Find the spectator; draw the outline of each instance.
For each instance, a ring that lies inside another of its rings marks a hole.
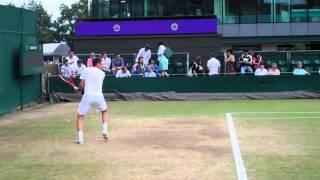
[[[159,67],[160,73],[161,71],[161,76],[167,77],[170,75],[167,73],[168,69],[169,61],[167,57],[165,57],[164,53],[166,49],[166,46],[165,46],[163,41],[159,41],[158,43],[158,47],[159,45],[157,56],[158,54]]]
[[[236,70],[235,72],[235,57],[232,52],[232,50],[228,50],[226,56],[225,60],[226,66],[226,72],[229,74],[235,74]]]
[[[254,70],[258,69],[260,64],[263,63],[262,57],[259,53],[255,53],[252,60],[252,64],[253,70]]]
[[[195,59],[193,64],[191,68],[192,74],[192,75],[197,77],[198,76],[204,76],[204,69],[201,63],[202,59],[201,56],[197,56]]]
[[[95,58],[95,53],[93,52],[91,52],[87,61],[87,67],[93,67],[93,61]]]
[[[310,75],[309,71],[308,73],[304,68],[303,70],[303,66],[302,62],[298,62],[297,67],[295,70],[294,68],[293,75],[303,76],[306,75]]]
[[[153,67],[155,66],[149,65],[147,68],[147,73],[146,71],[144,77],[149,78],[153,78],[157,77],[156,72],[155,74]]]
[[[82,73],[86,68],[86,66],[84,65],[82,60],[78,60],[76,65],[74,66],[73,67],[73,75],[74,75],[78,76],[82,74]]]
[[[132,76],[143,76],[143,70],[141,65],[139,63],[135,68],[134,72],[133,70],[132,72]]]
[[[101,62],[103,69],[104,72],[109,73],[111,72],[111,59],[108,57],[106,52],[102,52],[104,53],[101,53]]]
[[[73,51],[69,51],[68,55],[65,59],[69,60],[68,61],[68,64],[71,65],[76,64],[76,63],[79,59],[76,55],[75,56]]]
[[[112,60],[112,70],[115,74],[116,73],[120,70],[121,70],[124,65],[124,61],[122,57],[121,58],[120,53],[115,53],[115,56]]]
[[[72,76],[72,68],[69,63],[69,61],[65,58],[63,62],[63,64],[60,68],[60,71],[61,75],[68,78]]]
[[[220,72],[221,65],[219,60],[214,57],[216,56],[212,53],[211,55],[210,53],[210,58],[207,63],[207,67],[209,71],[209,76],[216,75],[218,75]]]
[[[260,63],[259,66],[259,68],[255,70],[255,76],[267,76],[269,73],[267,69],[266,70],[263,63]]]
[[[122,66],[120,70],[118,70],[116,74],[116,78],[130,78],[131,76],[130,72],[126,69],[128,68],[124,66]]]
[[[241,55],[240,60],[241,74],[244,74],[248,72],[248,73],[252,73],[253,71],[251,66],[252,64],[252,56],[250,55],[248,50],[244,50],[243,54]]]
[[[144,61],[144,65],[147,66],[149,62],[149,61],[151,58],[151,53],[150,46],[151,45],[147,44],[143,47],[145,48],[141,48],[138,53],[136,58],[135,62],[138,62],[139,58],[142,57],[143,57]]]
[[[136,63],[132,66],[132,68],[131,72],[137,71],[136,70],[137,66],[141,66],[140,67],[143,72],[145,68],[144,59],[143,57],[140,57]]]
[[[156,75],[159,76],[160,76],[159,67],[158,66],[153,59],[151,59],[149,65],[153,66],[153,69]]]
[[[273,68],[269,69],[269,75],[274,76],[279,76],[280,74],[280,70],[278,68],[276,63],[274,63],[273,62],[272,67]]]

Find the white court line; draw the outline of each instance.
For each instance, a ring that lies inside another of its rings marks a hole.
[[[231,143],[232,145],[233,154],[236,167],[238,180],[248,180],[247,174],[241,154],[239,143],[236,133],[236,131],[232,117],[232,114],[230,113],[226,113],[226,116],[229,130]]]
[[[276,119],[281,119],[279,120],[284,119],[320,119],[320,117],[260,117],[262,118],[258,117],[237,117],[234,119],[241,119],[250,120],[255,119],[253,120],[258,119],[256,120],[263,119],[269,119],[267,120],[271,119],[273,120]]]
[[[234,112],[231,114],[320,114],[320,112]]]

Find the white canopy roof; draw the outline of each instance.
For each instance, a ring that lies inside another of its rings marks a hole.
[[[50,43],[48,44],[43,44],[43,55],[46,56],[66,56],[68,53],[70,49],[70,47],[65,43]]]

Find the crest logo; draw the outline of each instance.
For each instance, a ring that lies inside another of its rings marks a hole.
[[[121,30],[121,26],[119,24],[115,24],[113,27],[113,29],[115,32],[119,32]]]
[[[173,23],[171,26],[172,31],[177,31],[179,29],[179,25],[177,23]]]

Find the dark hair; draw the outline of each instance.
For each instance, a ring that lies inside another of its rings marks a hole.
[[[248,49],[244,49],[243,52],[249,52],[249,50]]]
[[[100,58],[97,58],[93,59],[93,63],[92,61],[93,66],[97,66],[96,65],[101,63],[101,59]]]
[[[142,58],[143,60],[143,57],[139,57],[138,60],[139,62]]]
[[[149,44],[145,44],[145,48],[150,49],[150,45]]]
[[[115,56],[120,55],[120,54],[121,53],[117,52],[116,51]]]
[[[80,58],[77,62],[77,64],[83,63],[83,62]]]
[[[228,48],[227,53],[233,54],[233,53],[232,49],[229,49]]]
[[[161,46],[159,45],[164,45],[164,43],[161,39],[161,41],[158,41],[158,45]]]
[[[74,51],[73,50],[69,50],[68,54],[69,53],[72,53],[70,52],[74,53]]]
[[[102,52],[101,55],[101,56],[107,54],[106,52]]]
[[[210,53],[210,57],[214,58],[215,56],[215,54],[214,53]]]
[[[197,64],[201,64],[201,60],[202,60],[201,56],[196,56],[195,61]]]

